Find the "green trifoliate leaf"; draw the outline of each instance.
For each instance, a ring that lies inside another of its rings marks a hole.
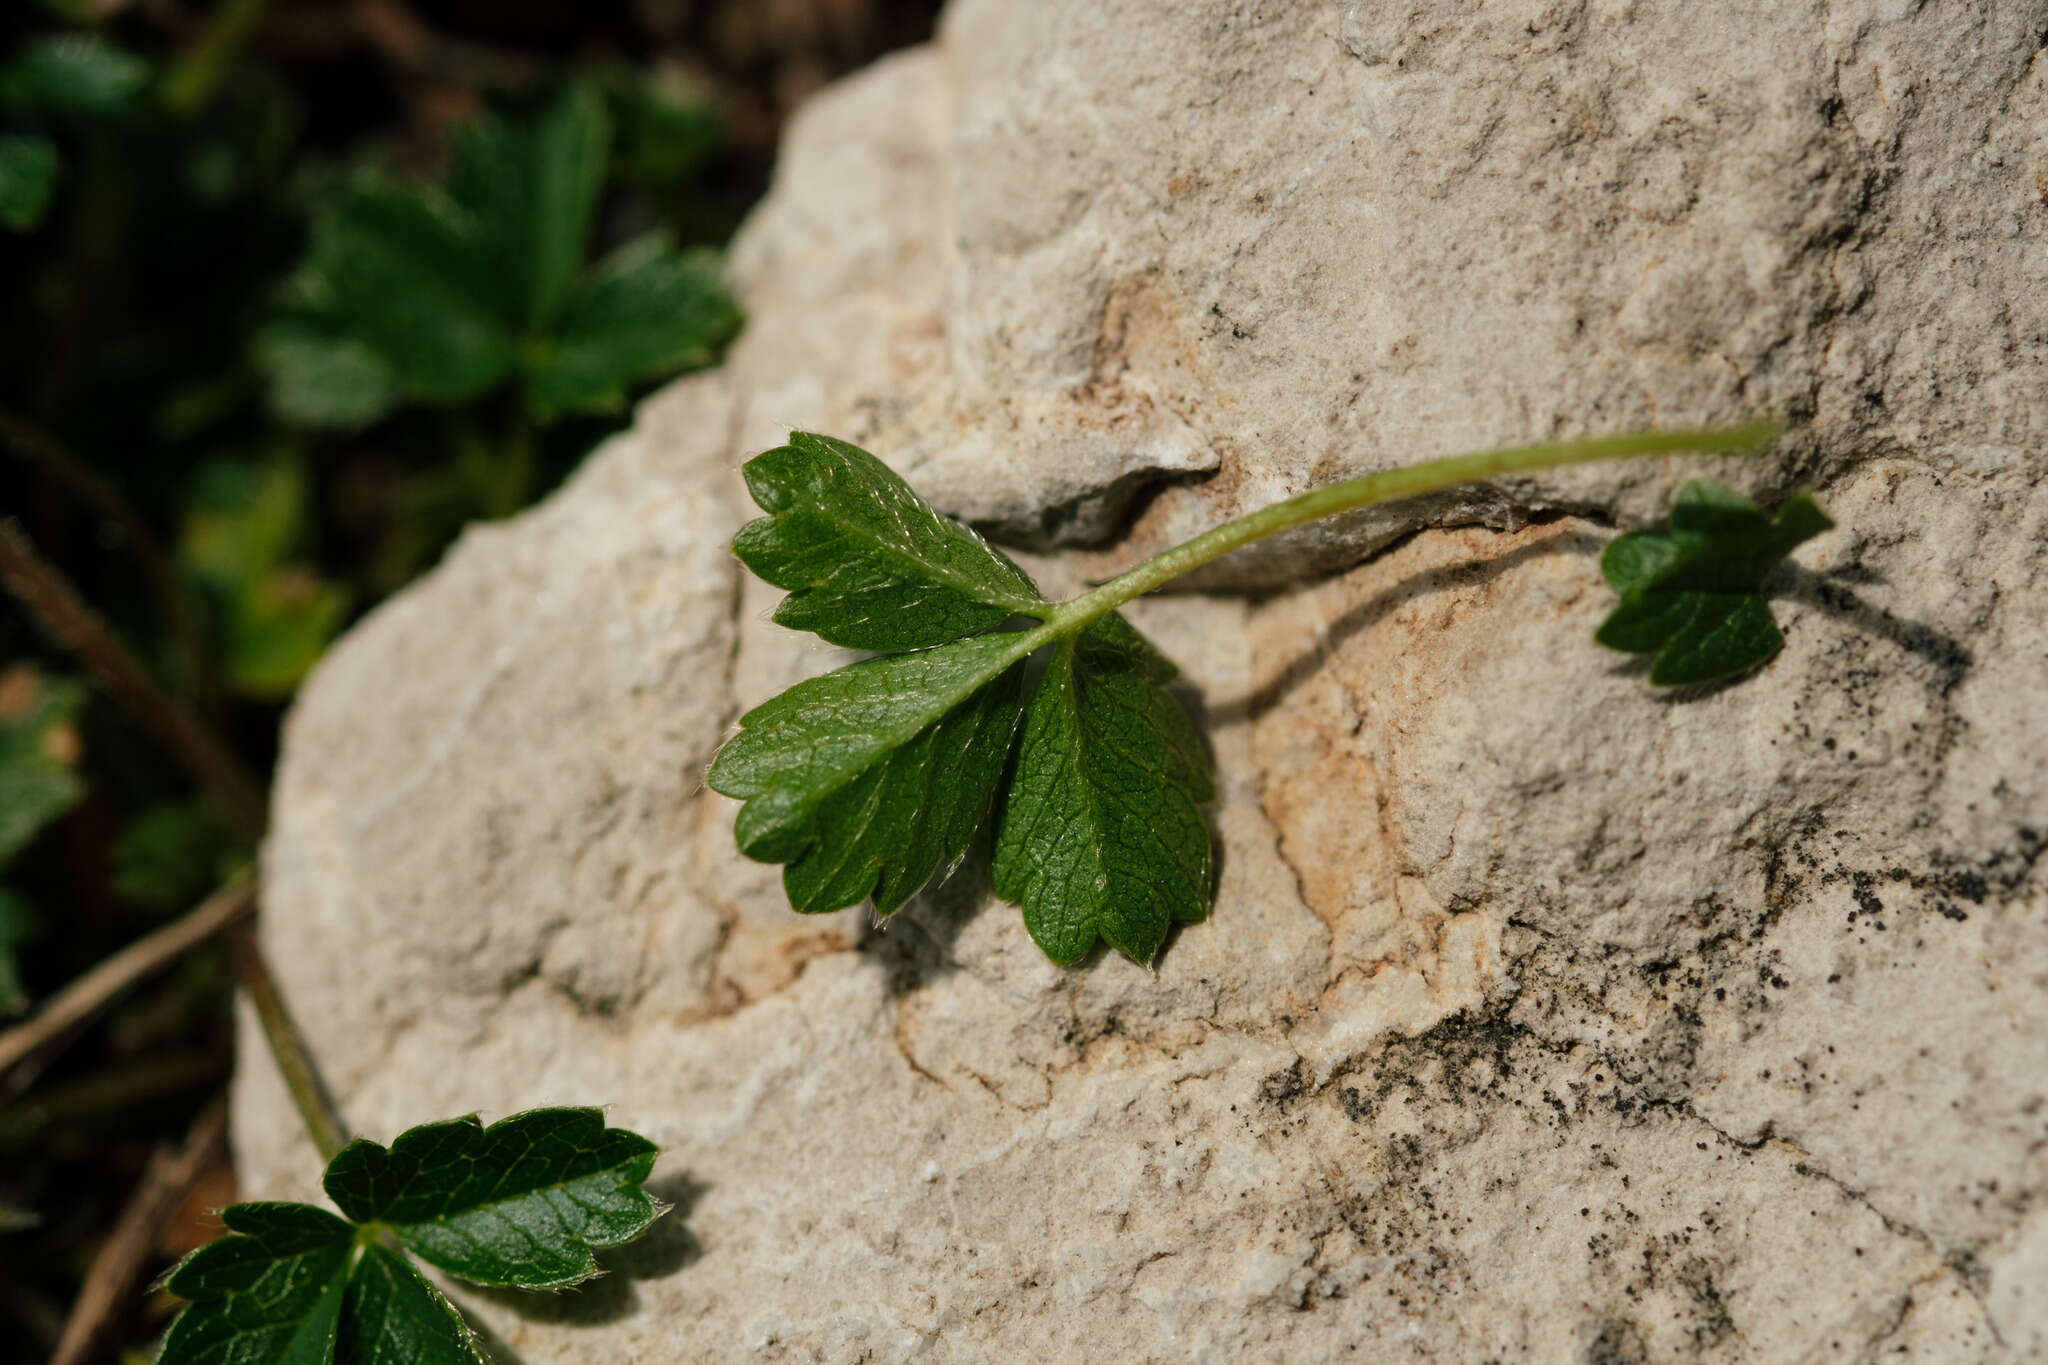
[[[359,426],[381,417],[400,401],[460,404],[516,376],[528,412],[546,421],[573,412],[617,412],[633,385],[713,360],[740,318],[711,253],[678,253],[663,234],[649,234],[584,270],[610,143],[605,103],[593,89],[578,83],[530,118],[485,115],[460,130],[454,166],[445,187],[361,177],[316,221],[312,246],[254,351],[270,382],[272,408],[288,421],[315,426]]]
[[[474,1117],[407,1130],[388,1150],[373,1143],[353,1142],[328,1165],[327,1189],[355,1222],[303,1204],[260,1203],[231,1206],[221,1216],[233,1234],[191,1253],[165,1280],[170,1291],[191,1301],[171,1328],[159,1362],[165,1365],[480,1365],[473,1336],[449,1301],[386,1241],[393,1235],[434,1264],[482,1284],[559,1288],[595,1273],[592,1249],[626,1241],[642,1232],[663,1209],[642,1187],[656,1154],[645,1138],[605,1126],[597,1110],[531,1110],[484,1129]]]
[[[830,642],[864,650],[906,650],[939,644],[990,629],[1014,614],[1041,612],[1045,606],[1024,574],[970,530],[937,514],[888,465],[853,445],[825,436],[793,431],[789,444],[749,460],[743,470],[754,499],[769,516],[748,523],[734,540],[734,553],[761,579],[790,591],[773,618],[789,628],[813,631]]]
[[[341,1365],[484,1365],[471,1332],[452,1304],[403,1257],[382,1245],[368,1245],[348,1279],[345,1305],[339,1325],[335,1359]]]
[[[605,1127],[600,1110],[558,1107],[512,1115],[486,1128],[474,1116],[408,1129],[388,1149],[367,1140],[354,1141],[330,1162],[324,1181],[329,1196],[353,1221],[388,1225],[411,1251],[444,1270],[480,1284],[559,1289],[597,1273],[592,1249],[620,1244],[639,1235],[663,1210],[643,1186],[657,1155],[653,1144],[633,1133]]]
[[[1601,559],[1602,573],[1622,598],[1595,635],[1599,643],[1624,652],[1652,654],[1651,683],[1674,686],[1707,683],[1738,675],[1768,661],[1785,643],[1762,592],[1766,577],[1796,546],[1833,526],[1809,497],[1794,497],[1772,518],[1736,491],[1704,480],[1688,483],[1674,499],[1669,530],[1622,535],[1608,545]]]
[[[760,861],[786,863],[785,887],[796,909],[825,912],[872,899],[879,913],[894,911],[941,866],[963,856],[1001,778],[1019,713],[1023,664],[1013,635],[986,635],[856,664],[796,685],[743,717],[740,730],[722,750],[706,781],[713,789],[746,802],[735,824],[741,852]]]
[[[14,232],[28,232],[40,223],[53,196],[61,160],[54,143],[45,137],[33,134],[0,134],[0,225]]]
[[[665,233],[654,232],[630,242],[599,262],[567,299],[555,319],[553,334],[535,343],[528,358],[525,382],[528,405],[543,417],[569,411],[614,411],[624,406],[629,387],[641,380],[708,363],[739,325],[740,313],[724,286],[716,255],[708,252],[678,253]]]
[[[1015,773],[1001,818],[992,871],[997,895],[1022,902],[1027,929],[1050,958],[1062,964],[1078,961],[1101,939],[1138,963],[1156,955],[1172,923],[1198,921],[1207,913],[1211,876],[1210,838],[1199,808],[1214,796],[1206,756],[1186,712],[1166,688],[1176,670],[1117,615],[1059,643],[1027,709]]]
[[[547,325],[563,302],[582,262],[607,158],[609,131],[604,105],[593,89],[577,84],[562,92],[536,117],[521,121],[485,115],[460,129],[448,188],[477,224],[480,248],[500,286],[510,294],[519,322],[532,329]]]
[[[165,1365],[325,1365],[335,1359],[338,1328],[357,1230],[321,1209],[295,1203],[250,1203],[228,1206],[220,1215],[233,1234],[191,1252],[165,1279],[168,1290],[191,1301],[171,1327],[161,1357]]]

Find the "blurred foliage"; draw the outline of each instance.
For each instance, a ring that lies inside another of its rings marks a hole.
[[[183,910],[222,884],[248,861],[249,853],[205,803],[197,801],[165,801],[143,809],[124,826],[111,851],[111,882],[114,892],[135,905],[158,911]]]
[[[287,699],[341,624],[350,602],[349,590],[319,577],[294,555],[306,537],[310,490],[300,461],[287,455],[260,462],[215,461],[196,469],[179,552],[180,568],[207,598],[217,633],[211,644],[223,682],[237,694],[267,700]]]
[[[929,33],[937,0],[792,0],[769,11],[751,0],[19,0],[0,7],[0,374],[0,503],[169,691],[260,775],[273,765],[282,708],[341,629],[429,567],[469,522],[514,514],[554,488],[650,385],[715,360],[741,320],[720,282],[720,250],[767,181],[782,115],[825,78]],[[0,611],[0,1024],[203,897],[253,858],[144,730],[11,609]],[[175,1139],[223,1082],[232,1056],[231,965],[221,945],[206,944],[121,1001],[46,1067],[0,1080],[0,1360],[44,1358],[98,1246],[157,1142]],[[166,1304],[137,1294],[103,1355],[148,1358]]]
[[[83,699],[82,690],[73,682],[47,679],[33,667],[17,665],[0,672],[0,872],[26,847],[44,827],[69,810],[83,795],[84,785],[76,770],[81,748],[75,724]],[[34,939],[39,928],[31,907],[18,895],[0,884],[0,1016],[21,1012],[28,1002],[15,958],[17,947]]]
[[[358,426],[383,417],[401,402],[453,405],[472,402],[515,376],[526,414],[543,422],[573,411],[617,413],[632,384],[709,361],[738,325],[738,311],[720,283],[718,261],[710,253],[677,254],[669,234],[658,228],[624,244],[586,271],[584,263],[611,137],[605,105],[595,88],[577,83],[526,119],[483,116],[460,128],[446,184],[397,181],[372,169],[359,172],[314,221],[311,249],[289,285],[282,317],[257,337],[257,355],[270,381],[273,410],[285,422],[309,426]]]

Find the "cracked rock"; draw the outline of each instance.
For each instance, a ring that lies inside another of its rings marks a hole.
[[[2048,1352],[2048,527],[2038,445],[2048,424],[2046,4],[1424,4],[964,4],[938,41],[828,90],[795,124],[777,186],[734,252],[750,325],[725,368],[672,385],[540,509],[486,529],[334,647],[289,720],[265,865],[263,938],[349,1123],[370,1137],[466,1111],[596,1102],[664,1147],[656,1186],[678,1209],[587,1288],[543,1299],[455,1290],[497,1351],[521,1361],[825,1360],[2029,1361]],[[1135,619],[1185,670],[1218,763],[1216,907],[1145,969],[1113,957],[1054,969],[970,861],[888,923],[788,912],[775,870],[744,861],[702,772],[739,710],[847,656],[766,622],[776,594],[739,576],[724,547],[748,511],[736,464],[798,424],[868,444],[947,508],[1029,548],[1039,581],[1064,590],[1219,519],[1320,482],[1478,444],[1741,415],[1767,406],[1799,422],[1774,461],[1709,471],[1697,460],[1566,472],[1348,519],[1220,569],[1210,590],[1139,603]],[[1597,550],[1700,471],[1770,494],[1804,480],[1839,522],[1772,585],[1788,648],[1752,679],[1672,697],[1589,639],[1608,602]],[[234,1107],[242,1181],[251,1198],[316,1197],[318,1164],[252,1031]]]

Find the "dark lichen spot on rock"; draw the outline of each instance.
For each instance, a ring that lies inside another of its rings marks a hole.
[[[1610,1318],[1599,1321],[1595,1326],[1584,1359],[1586,1365],[1646,1365],[1648,1354],[1641,1332],[1634,1324],[1624,1319]]]

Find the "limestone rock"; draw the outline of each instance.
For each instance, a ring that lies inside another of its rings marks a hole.
[[[501,1350],[522,1360],[1203,1360],[2020,1361],[2048,1352],[2048,611],[2048,496],[2037,477],[2045,418],[2042,5],[1332,4],[965,4],[935,44],[821,95],[793,131],[779,184],[735,253],[751,324],[727,367],[669,388],[543,508],[468,536],[441,568],[342,640],[309,683],[289,723],[265,868],[264,939],[351,1124],[374,1137],[449,1114],[593,1101],[662,1144],[671,1217],[588,1288],[543,1300],[456,1290]],[[1282,593],[1158,598],[1133,614],[1186,671],[1218,760],[1220,885],[1211,921],[1180,930],[1156,965],[1049,966],[970,864],[888,923],[789,914],[774,871],[742,860],[701,772],[739,710],[843,656],[767,624],[774,593],[737,575],[724,546],[747,512],[735,465],[797,424],[868,443],[952,509],[1036,542],[1116,540],[1031,564],[1055,588],[1277,494],[1431,452],[1562,432],[1727,417],[1768,403],[1805,420],[1760,488],[1806,477],[1839,523],[1779,585],[1786,653],[1741,684],[1670,698],[1589,640],[1608,600],[1595,560],[1614,520],[1649,515],[1694,463],[1568,473],[1360,519],[1231,568],[1216,586],[1291,581]],[[235,1104],[243,1184],[257,1198],[314,1194],[318,1166],[254,1043]]]

